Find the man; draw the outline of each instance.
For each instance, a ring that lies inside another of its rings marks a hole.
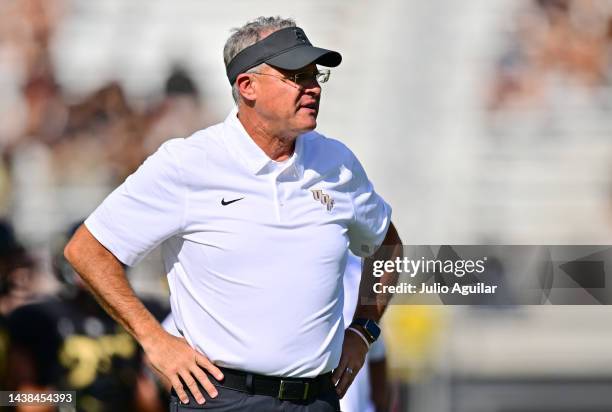
[[[401,242],[390,220],[390,207],[375,193],[360,163],[344,145],[315,132],[322,83],[329,75],[318,71],[316,65],[337,66],[341,60],[340,53],[312,46],[303,31],[291,20],[262,17],[236,30],[226,43],[224,54],[226,69],[237,105],[225,121],[186,138],[168,141],[100,205],[66,246],[65,255],[88,284],[102,305],[140,342],[154,367],[171,383],[176,394],[170,403],[173,410],[197,407],[233,411],[338,411],[338,402],[363,364],[368,347],[381,332],[376,325],[390,296],[382,295],[357,307],[355,323],[345,330],[342,318],[342,275],[347,257],[347,246],[357,255],[389,260],[401,255]],[[169,335],[136,298],[125,278],[121,262],[131,266],[160,243],[168,276],[172,314],[183,339]],[[372,297],[370,264],[362,284],[363,295]],[[395,282],[396,274],[386,273],[380,281],[387,284]]]

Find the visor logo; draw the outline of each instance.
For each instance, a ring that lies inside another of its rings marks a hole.
[[[322,190],[312,189],[311,190],[312,194],[315,201],[320,201],[320,203],[324,205],[329,212],[332,210],[335,202],[334,201],[329,195],[324,193]]]
[[[296,36],[296,40],[299,42],[303,43],[307,43],[307,39],[304,33],[301,31],[297,29],[294,32]]]

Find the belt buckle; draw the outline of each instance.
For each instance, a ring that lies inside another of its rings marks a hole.
[[[279,389],[278,398],[280,400],[306,400],[308,396],[309,388],[309,382],[301,382],[281,380]],[[301,389],[303,386],[303,392]]]

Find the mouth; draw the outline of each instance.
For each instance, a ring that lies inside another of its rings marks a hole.
[[[315,113],[318,112],[318,104],[315,102],[311,102],[313,103],[304,104],[300,105],[299,109],[301,110],[305,110],[310,111]]]

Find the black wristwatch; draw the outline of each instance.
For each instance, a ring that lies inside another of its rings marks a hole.
[[[351,326],[356,325],[361,327],[365,332],[366,337],[371,344],[375,342],[378,338],[380,336],[381,330],[377,323],[373,320],[364,318],[355,318],[351,324]]]

